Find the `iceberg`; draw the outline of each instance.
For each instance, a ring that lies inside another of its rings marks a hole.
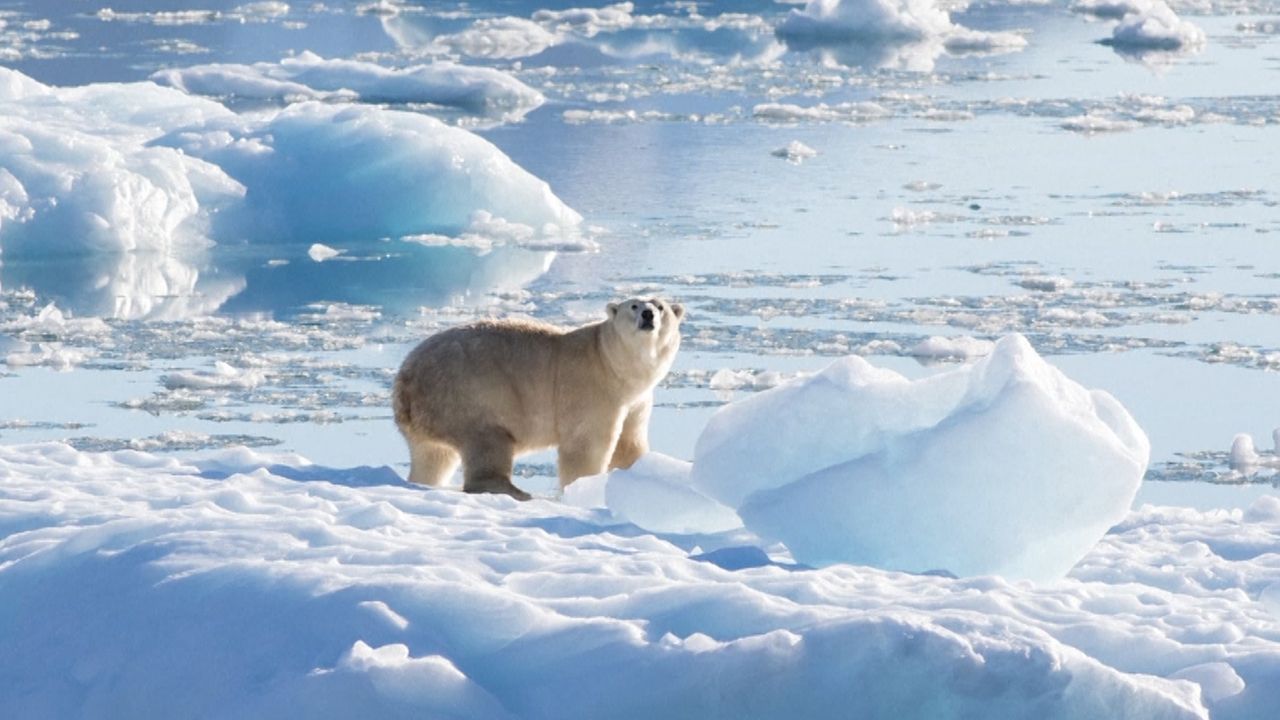
[[[150,83],[104,83],[68,88],[48,87],[16,71],[0,68],[0,250],[6,258],[68,256],[148,250],[165,255],[222,241],[348,243],[423,234],[455,235],[475,231],[477,217],[488,218],[487,225],[528,229],[524,234],[547,246],[562,246],[547,239],[576,232],[582,218],[557,198],[548,187],[480,136],[424,115],[361,105],[347,106],[308,102],[265,113],[237,114],[218,103]]]
[[[714,415],[697,441],[691,481],[694,488],[737,511],[748,529],[767,539],[784,542],[798,561],[814,566],[845,562],[916,572],[943,570],[962,576],[993,573],[1013,578],[1048,579],[1063,576],[1128,510],[1148,463],[1149,441],[1127,411],[1108,393],[1083,388],[1043,360],[1022,336],[1012,335],[997,341],[989,356],[969,365],[914,381],[853,356],[835,362],[824,371],[724,407]]]

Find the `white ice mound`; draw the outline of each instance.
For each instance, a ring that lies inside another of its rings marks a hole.
[[[1044,361],[1019,334],[1001,338],[990,355],[972,364],[914,381],[853,356],[836,362],[820,373],[724,407],[715,414],[698,440],[692,474],[693,487],[737,510],[749,530],[787,544],[797,561],[815,565],[846,562],[910,571],[946,570],[959,575],[992,574],[1042,580],[1063,575],[1128,511],[1150,456],[1148,439],[1125,409],[1108,393],[1084,388]]]
[[[478,213],[526,228],[535,236],[554,236],[575,231],[582,218],[556,197],[548,186],[481,137],[428,116],[362,105],[340,106],[311,102],[292,105],[264,120],[253,117],[194,130],[183,130],[158,141],[218,164],[247,188],[243,204],[225,217],[224,233],[280,242],[301,241],[341,245],[349,241],[427,234],[456,236],[472,230]]]
[[[1134,9],[1124,16],[1113,32],[1112,37],[1104,42],[1117,48],[1139,50],[1158,50],[1173,51],[1195,48],[1204,45],[1206,38],[1204,31],[1194,24],[1179,17],[1164,0],[1142,0],[1134,4]]]
[[[199,95],[281,100],[302,98],[311,99],[347,98],[380,103],[423,103],[445,106],[476,114],[515,120],[544,103],[543,95],[507,73],[491,68],[465,66],[443,61],[401,68],[387,68],[367,61],[327,59],[308,51],[277,63],[235,64],[212,64],[157,71],[150,77],[153,81]]]

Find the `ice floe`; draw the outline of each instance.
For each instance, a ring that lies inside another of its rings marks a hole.
[[[204,96],[282,100],[297,99],[354,99],[370,103],[427,104],[456,108],[468,113],[510,121],[517,120],[543,103],[542,95],[508,74],[492,68],[470,67],[443,61],[400,68],[388,68],[374,63],[356,60],[326,59],[311,52],[303,52],[275,63],[198,65],[157,71],[150,78],[155,82]]]

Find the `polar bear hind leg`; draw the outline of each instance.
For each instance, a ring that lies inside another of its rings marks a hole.
[[[409,479],[412,483],[437,487],[450,477],[460,462],[460,456],[453,448],[446,444],[424,436],[407,435],[406,439],[410,448],[411,464]]]

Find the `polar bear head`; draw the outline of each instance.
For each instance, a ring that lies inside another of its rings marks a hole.
[[[651,372],[657,373],[659,379],[666,374],[678,350],[680,342],[679,327],[686,314],[682,305],[655,298],[633,298],[608,304],[608,322],[615,336],[621,340],[629,355]]]

